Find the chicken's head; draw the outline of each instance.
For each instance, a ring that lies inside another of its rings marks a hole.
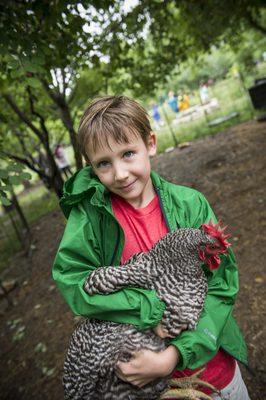
[[[199,248],[199,257],[209,268],[211,270],[218,268],[220,264],[220,259],[219,255],[226,253],[228,248],[231,244],[226,240],[231,236],[225,233],[227,226],[222,228],[219,220],[217,224],[213,224],[211,220],[210,222],[201,226],[201,228],[207,237],[211,239],[211,243],[209,243]]]

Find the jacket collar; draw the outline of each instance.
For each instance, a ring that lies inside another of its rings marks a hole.
[[[86,198],[92,205],[100,207],[106,207],[109,203],[109,191],[105,187],[99,180],[95,174],[90,166],[87,166],[76,172],[73,176],[66,181],[64,185],[63,196],[60,200],[59,205],[67,219],[73,206],[78,204]],[[164,180],[156,173],[153,170],[151,173],[151,178],[154,185],[157,190],[160,190],[163,184]]]

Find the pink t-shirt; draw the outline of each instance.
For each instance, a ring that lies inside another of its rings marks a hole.
[[[133,254],[140,252],[146,252],[161,238],[165,235],[168,231],[160,206],[158,197],[156,195],[147,206],[143,208],[136,209],[118,195],[111,194],[112,209],[125,234],[125,243],[121,258],[121,264],[125,263]],[[223,350],[221,348],[216,355],[205,365],[205,369],[201,377],[201,379],[212,384],[219,390],[227,386],[233,378],[236,364],[235,359]],[[186,369],[182,371],[175,371],[172,377],[181,377],[193,375],[197,370]],[[201,388],[204,393],[211,394],[209,389]]]
[[[140,252],[147,252],[152,246],[155,243],[162,237],[168,233],[168,230],[166,225],[159,205],[159,201],[156,195],[147,206],[143,208],[136,209],[132,206],[129,203],[119,196],[112,194],[111,199],[112,207],[115,215],[124,231],[125,237],[125,243],[121,259],[122,264],[126,262],[133,254]]]

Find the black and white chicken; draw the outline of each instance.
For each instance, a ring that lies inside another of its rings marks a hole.
[[[138,287],[156,290],[157,295],[166,305],[161,324],[170,337],[176,337],[183,330],[195,328],[204,305],[207,289],[207,281],[202,266],[203,262],[211,269],[217,268],[220,262],[219,255],[226,252],[229,244],[222,228],[211,223],[202,225],[200,229],[188,228],[178,229],[169,233],[156,243],[149,252],[136,254],[129,259],[127,263],[120,266],[99,267],[88,276],[83,289],[90,295],[111,293],[126,287]],[[167,347],[168,340],[159,338],[151,329],[139,331],[132,325],[109,322],[92,319],[88,319],[75,330],[72,336],[65,363],[63,381],[66,400],[149,400],[162,398],[197,399],[210,399],[210,397],[192,387],[200,382],[197,377],[185,378],[182,384],[182,379],[170,380],[166,378],[158,379],[141,388],[132,385],[119,379],[115,373],[115,368],[118,361],[128,361],[132,353],[142,349],[147,349],[159,352]],[[190,389],[188,384],[190,379]]]

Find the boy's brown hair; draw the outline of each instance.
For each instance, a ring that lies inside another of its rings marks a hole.
[[[150,124],[146,110],[136,102],[136,101],[125,96],[119,95],[121,96],[105,96],[94,99],[85,111],[81,119],[78,132],[78,140],[81,151],[87,162],[89,161],[85,150],[89,147],[95,151],[99,146],[109,145],[108,139],[111,137],[118,143],[129,143],[129,134],[133,134],[141,137],[146,145],[151,129]]]

